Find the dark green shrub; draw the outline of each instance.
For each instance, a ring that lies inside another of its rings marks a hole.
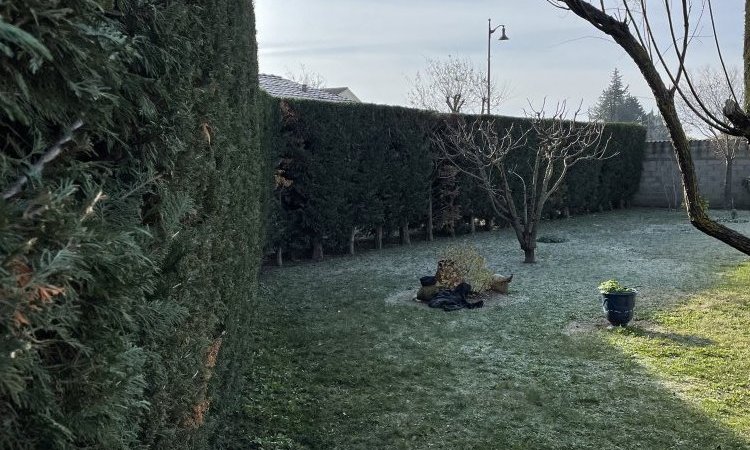
[[[426,225],[429,199],[431,194],[436,229],[448,220],[459,230],[474,217],[489,222],[496,218],[486,192],[477,180],[462,173],[446,179],[438,154],[431,141],[435,133],[439,135],[446,121],[454,117],[405,108],[363,104],[340,104],[302,100],[284,100],[279,104],[283,116],[279,160],[292,185],[276,189],[276,196],[287,200],[276,204],[283,210],[272,213],[273,218],[283,218],[282,232],[274,238],[288,248],[309,250],[313,243],[322,243],[328,251],[343,252],[353,228],[368,230],[382,226],[392,231],[407,223],[416,228]],[[635,194],[640,178],[645,132],[641,126],[627,124],[607,124],[604,135],[610,136],[610,152],[618,155],[604,161],[584,161],[571,169],[562,188],[546,205],[549,216],[559,216],[566,210],[576,213],[623,205]],[[531,159],[535,153],[535,136],[530,135],[526,146],[509,155],[508,164],[524,177],[531,176]],[[503,130],[512,126],[519,134],[530,125],[522,118],[494,117],[496,126]],[[520,182],[513,177],[510,187],[521,195]],[[468,116],[468,121],[480,118]]]
[[[255,296],[262,241],[262,205],[265,180],[256,107],[257,71],[252,2],[70,1],[62,9],[56,1],[24,0],[0,3],[0,131],[5,139],[0,157],[0,190],[6,189],[80,118],[84,123],[58,157],[48,162],[17,194],[0,203],[0,417],[0,448],[224,448],[241,439],[227,431],[241,407],[249,304]]]

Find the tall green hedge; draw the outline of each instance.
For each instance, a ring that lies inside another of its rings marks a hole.
[[[287,248],[306,248],[316,242],[323,242],[329,250],[343,251],[353,228],[365,230],[380,226],[394,229],[403,225],[420,221],[427,209],[432,167],[429,154],[430,114],[404,108],[374,105],[282,100],[280,104],[280,139],[276,147],[279,177],[293,182],[290,186],[277,188],[276,194],[282,211],[275,216],[285,219],[278,232],[271,235],[272,245]]]
[[[279,112],[275,129],[268,129],[268,133],[275,134],[275,144],[269,147],[276,158],[277,173],[286,181],[274,188],[276,201],[272,214],[276,231],[269,235],[268,249],[281,249],[295,256],[306,255],[315,242],[322,242],[327,251],[342,252],[354,227],[366,235],[381,225],[391,230],[407,223],[413,228],[426,227],[430,197],[435,219],[449,209],[467,223],[472,217],[488,221],[496,219],[482,188],[470,177],[459,174],[453,179],[445,179],[440,168],[439,156],[432,140],[452,117],[423,111],[383,105],[317,102],[306,100],[265,100],[270,106],[276,101]],[[562,189],[547,205],[550,217],[566,211],[578,213],[626,205],[635,193],[639,184],[646,131],[638,125],[613,123],[605,125],[605,137],[610,137],[610,152],[617,155],[604,161],[583,161],[571,170]],[[535,153],[535,136],[531,135],[525,148],[515,150],[510,156],[510,163],[522,174],[529,171],[529,162]],[[494,117],[496,128],[503,130],[513,127],[520,132],[530,127],[529,122],[524,118]],[[466,116],[465,120],[478,120],[478,116]]]
[[[242,406],[242,379],[248,351],[243,328],[257,289],[257,273],[262,244],[265,173],[257,111],[257,65],[252,2],[220,0],[173,2],[159,0],[67,1],[24,0],[0,3],[0,189],[4,193],[24,174],[30,181],[0,206],[0,448],[40,449],[227,448],[236,438],[226,429]],[[35,165],[78,119],[83,122],[59,155],[42,166]]]

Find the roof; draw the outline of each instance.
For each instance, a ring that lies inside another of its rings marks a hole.
[[[333,93],[337,95],[342,93],[349,88],[345,87],[334,87],[332,88],[323,88],[323,90],[325,90],[327,92]]]
[[[335,87],[333,88],[322,88],[326,91],[337,95],[354,102],[362,102],[348,87]]]
[[[273,97],[284,98],[296,98],[335,102],[351,102],[351,100],[338,95],[332,92],[307,86],[281,77],[276,75],[263,74],[259,74],[259,83],[261,88]]]

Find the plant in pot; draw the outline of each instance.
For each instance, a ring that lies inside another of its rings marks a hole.
[[[634,289],[623,285],[616,280],[611,279],[601,283],[598,288],[603,297],[602,308],[609,322],[614,326],[624,326],[628,324],[633,317],[633,313],[637,291]]]

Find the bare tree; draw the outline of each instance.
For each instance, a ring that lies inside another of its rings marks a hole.
[[[682,98],[678,98],[676,103],[678,114],[684,125],[709,141],[716,155],[724,160],[725,168],[723,196],[723,208],[728,209],[733,208],[732,181],[733,163],[742,144],[741,140],[716,128],[710,123],[698,116],[695,112]],[[690,74],[696,93],[700,93],[700,99],[689,91],[685,93],[691,98],[693,104],[697,104],[700,100],[714,116],[719,117],[723,114],[723,110],[726,100],[734,97],[730,87],[741,83],[737,70],[732,68],[726,72],[705,66]],[[741,91],[738,95],[740,104],[744,101]]]
[[[327,82],[323,76],[319,73],[311,70],[304,64],[300,64],[297,72],[287,71],[285,75],[288,79],[300,84],[313,88],[318,89],[324,88],[326,86]]]
[[[526,130],[520,130],[513,127],[500,132],[492,119],[485,118],[469,119],[459,116],[447,119],[446,130],[432,137],[436,146],[444,157],[462,172],[475,179],[487,194],[494,212],[510,224],[525,255],[524,263],[534,263],[538,227],[541,220],[544,207],[550,196],[559,190],[570,168],[581,161],[607,158],[613,155],[606,155],[608,140],[603,140],[603,123],[579,122],[580,108],[573,115],[571,120],[566,120],[567,114],[565,103],[559,103],[551,118],[545,117],[544,108],[529,114],[531,126]],[[517,167],[510,165],[509,155],[515,151],[527,148],[529,134],[533,135],[535,144],[534,155],[524,176]],[[517,179],[521,187],[519,192],[513,190],[511,178]]]
[[[418,72],[411,82],[412,86],[407,96],[410,105],[419,108],[440,112],[456,113],[465,112],[485,112],[487,83],[486,74],[475,68],[472,62],[466,58],[457,58],[449,55],[446,59],[437,59],[427,58],[425,71]],[[492,107],[500,106],[509,93],[506,85],[500,88],[492,82],[491,87]]]
[[[750,255],[750,238],[727,227],[710,218],[705,210],[698,186],[697,178],[690,150],[690,144],[676,110],[675,96],[679,95],[698,117],[718,130],[732,136],[750,138],[750,118],[742,108],[726,75],[727,82],[734,95],[726,100],[722,113],[719,117],[707,107],[685,66],[690,43],[695,37],[701,18],[708,16],[722,70],[727,73],[716,32],[711,0],[702,0],[698,8],[689,0],[654,2],[649,3],[645,0],[599,0],[595,5],[585,0],[546,0],[553,6],[571,11],[614,40],[631,58],[640,70],[651,90],[670,134],[683,185],[686,210],[692,225],[701,231],[745,253]],[[656,7],[662,8],[666,21],[666,43],[661,42],[660,30],[654,28],[650,17]],[[746,46],[746,65],[750,58],[750,47]],[[750,1],[747,1],[746,12],[750,14]]]

